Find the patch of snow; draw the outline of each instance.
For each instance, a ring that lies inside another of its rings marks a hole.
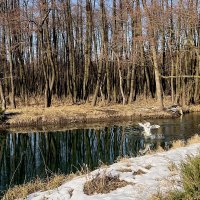
[[[170,150],[166,152],[158,153],[151,155],[147,155],[139,157],[127,159],[120,161],[111,165],[107,168],[95,170],[88,175],[77,177],[74,179],[53,190],[42,192],[37,192],[30,195],[25,199],[29,200],[42,200],[46,199],[51,200],[130,200],[146,200],[159,191],[167,191],[171,189],[170,180],[180,180],[179,175],[169,170],[169,163],[179,164],[189,155],[197,155],[199,152],[200,144],[194,144],[187,147],[183,147],[176,149]],[[104,174],[106,169],[106,174],[119,175],[119,178],[131,183],[125,187],[116,189],[107,194],[95,194],[91,196],[86,195],[83,191],[84,183],[91,177],[98,173]],[[142,170],[142,174],[135,174],[133,173],[139,170]],[[127,172],[122,169],[130,169]],[[70,196],[70,193],[73,189],[72,196]],[[132,172],[129,172],[131,168]]]

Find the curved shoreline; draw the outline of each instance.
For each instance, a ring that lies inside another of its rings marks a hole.
[[[109,166],[105,166],[84,175],[76,177],[71,180],[66,181],[60,186],[50,190],[42,191],[38,191],[34,193],[28,195],[25,199],[30,200],[38,200],[47,199],[51,200],[55,199],[66,200],[94,200],[92,199],[104,200],[108,199],[112,200],[131,199],[136,200],[140,199],[147,200],[152,198],[152,195],[159,193],[166,193],[174,188],[181,189],[180,184],[180,176],[178,168],[177,168],[183,160],[184,160],[190,155],[194,156],[199,154],[200,142],[195,144],[190,144],[189,146],[172,149],[168,151],[132,158],[126,158],[119,161]],[[99,173],[102,176],[106,176],[108,175],[112,177],[118,176],[121,181],[125,181],[129,184],[127,186],[120,188],[116,188],[108,193],[96,193],[90,196],[84,193],[84,186],[86,182],[95,178]]]
[[[89,105],[72,105],[53,107],[48,108],[34,107],[29,107],[14,109],[9,109],[5,112],[6,120],[2,127],[2,128],[7,129],[12,129],[21,128],[25,129],[30,127],[35,128],[43,129],[44,126],[48,127],[61,127],[65,126],[65,128],[78,127],[84,127],[89,125],[92,126],[95,124],[102,124],[106,125],[112,123],[117,123],[125,121],[132,121],[149,119],[162,118],[171,118],[175,116],[170,113],[166,111],[160,111],[157,106],[153,106],[147,105],[144,107],[133,104],[124,106],[118,104],[107,106],[101,106],[93,107]]]

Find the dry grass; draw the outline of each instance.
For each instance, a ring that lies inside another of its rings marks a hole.
[[[172,144],[172,149],[174,149],[186,146],[186,145],[185,141],[181,140],[175,140],[177,141],[173,141]]]
[[[155,152],[164,152],[165,151],[162,146],[159,145],[156,150],[153,151]]]
[[[9,200],[20,199],[24,199],[28,195],[35,192],[40,191],[44,191],[54,189],[62,185],[63,183],[72,179],[76,176],[75,174],[71,174],[67,176],[63,175],[55,175],[50,178],[46,180],[42,180],[38,178],[34,181],[32,181],[28,183],[17,186],[13,186],[15,187],[9,189],[4,195],[2,199],[3,200]]]
[[[177,172],[178,171],[178,167],[174,162],[170,161],[168,167],[169,171],[173,172]]]
[[[125,163],[130,162],[130,157],[128,156],[118,156],[116,160],[116,162],[120,162]]]
[[[191,137],[191,138],[186,141],[182,140],[177,140],[172,143],[172,149],[177,149],[175,148],[183,147],[193,144],[200,143],[200,136],[197,134],[195,134],[195,135]]]
[[[190,106],[190,111],[193,112],[200,112],[200,105],[194,105]]]
[[[178,170],[180,173],[181,181],[180,179],[179,187],[180,185],[182,189],[179,190],[175,187],[169,191],[165,192],[157,192],[157,194],[153,195],[151,199],[162,200],[195,200],[200,199],[200,189],[199,191],[200,185],[200,178],[199,174],[200,164],[200,154],[199,154],[195,156],[188,156],[186,160],[182,161],[182,162],[179,167]],[[176,186],[178,185],[176,181],[174,179],[174,184],[172,181],[171,184],[172,186]]]
[[[132,169],[128,168],[121,168],[116,170],[119,172],[123,172],[122,173],[128,172],[132,172]]]
[[[8,190],[4,195],[2,200],[6,200],[23,199],[28,195],[35,192],[39,191],[43,191],[50,190],[54,189],[60,186],[65,182],[69,181],[78,176],[81,176],[89,173],[90,172],[87,166],[88,165],[84,166],[78,171],[74,174],[75,173],[72,173],[68,175],[59,174],[55,174],[48,178],[44,180],[42,180],[38,178],[25,184],[15,186],[12,188],[8,189]],[[68,190],[69,195],[72,196],[73,192],[73,188],[72,188]]]
[[[70,124],[76,122],[102,122],[107,121],[130,120],[140,117],[145,118],[151,118],[172,117],[169,113],[159,110],[159,106],[155,99],[142,99],[138,98],[133,104],[128,105],[116,104],[112,103],[105,105],[98,105],[94,107],[89,103],[72,105],[66,100],[67,103],[63,100],[60,101],[56,100],[53,101],[52,107],[48,108],[44,108],[39,99],[33,103],[29,103],[29,106],[22,106],[20,103],[16,109],[9,108],[6,112],[14,114],[9,116],[8,117],[7,123],[10,126],[24,126],[35,125],[39,126],[51,124]]]
[[[68,192],[70,196],[70,199],[73,195],[73,193],[74,189],[69,189]]]
[[[150,165],[145,166],[144,168],[148,170],[150,170],[153,166],[149,164]]]
[[[111,174],[107,175],[105,174],[107,173],[102,174],[98,173],[84,184],[84,190],[83,188],[84,193],[88,195],[99,194],[105,194],[117,189],[118,188],[124,187],[131,183],[129,183],[123,180],[121,180],[120,181],[119,176],[112,176]]]
[[[133,175],[139,175],[146,174],[146,172],[142,171],[144,170],[139,169],[138,170],[133,172]]]
[[[33,97],[29,97],[28,102],[23,102],[22,99],[16,97],[16,101],[17,107],[21,108],[24,107],[44,107],[44,96],[31,96]],[[147,105],[147,104],[151,106],[152,109],[157,109],[158,106],[159,108],[159,104],[156,99],[150,98],[146,98],[145,96],[141,95],[142,96],[137,96],[137,100],[132,103],[138,107],[143,107],[144,109]],[[52,106],[57,107],[63,106],[72,105],[72,103],[71,98],[66,97],[58,98],[55,96],[53,96],[52,101]],[[115,103],[112,102],[108,103],[105,100],[105,103],[103,103],[99,100],[102,98],[99,98],[97,102],[97,106],[101,107],[108,106],[115,104]],[[164,104],[167,108],[168,107],[171,105],[171,98],[170,96],[166,96],[164,99]],[[92,96],[91,95],[88,99],[88,103],[86,104],[91,104],[92,100]],[[85,104],[85,102],[83,101],[78,102],[79,106],[81,104]]]
[[[172,149],[174,149],[187,146],[193,144],[200,143],[200,136],[197,134],[195,134],[195,135],[191,137],[191,138],[186,141],[182,140],[177,140],[172,142]]]
[[[98,166],[98,168],[105,169],[109,167],[109,165],[101,161],[99,161]]]
[[[197,134],[196,134],[193,136],[189,139],[188,138],[187,145],[195,144],[196,143],[200,143],[200,136]]]

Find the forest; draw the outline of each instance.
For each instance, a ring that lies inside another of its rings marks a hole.
[[[73,104],[88,102],[94,107],[99,100],[107,103],[112,102],[127,104],[133,103],[141,94],[144,98],[156,98],[162,110],[164,96],[170,96],[172,102],[183,106],[200,102],[200,12],[199,8],[200,4],[199,0],[0,0],[0,93],[2,110],[9,106],[16,108],[16,97],[26,105],[31,97],[42,96],[45,107],[51,107],[53,97],[60,99],[68,97]]]

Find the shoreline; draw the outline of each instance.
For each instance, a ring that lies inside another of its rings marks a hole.
[[[5,113],[6,119],[3,123],[1,129],[15,129],[19,128],[23,129],[32,128],[36,129],[43,130],[56,127],[68,127],[70,128],[75,127],[80,128],[84,127],[88,127],[88,123],[91,126],[98,125],[115,123],[130,122],[149,119],[162,118],[171,118],[176,117],[172,113],[165,111],[161,111],[155,101],[148,103],[148,100],[143,102],[139,102],[128,105],[114,104],[103,106],[99,106],[93,107],[89,104],[73,105],[67,105],[53,106],[49,108],[37,107],[23,107],[15,109],[7,109]]]
[[[19,121],[12,123],[12,122],[8,124],[8,123],[4,124],[2,128],[6,130],[11,130],[12,132],[16,131],[20,131],[26,132],[26,131],[31,129],[32,130],[42,131],[55,130],[76,129],[93,128],[100,128],[113,125],[114,124],[119,126],[130,125],[135,122],[136,123],[142,120],[153,119],[173,118],[172,114],[164,113],[158,115],[153,113],[149,115],[138,115],[134,114],[130,116],[121,116],[119,115],[115,116],[115,115],[107,117],[98,116],[93,118],[93,117],[88,116],[84,117],[65,117],[67,118],[58,117],[52,121],[44,118],[40,122],[41,118],[39,117],[34,119],[30,119],[30,121],[20,121],[19,117]]]
[[[199,154],[200,143],[199,136],[195,135],[192,140],[192,138],[187,146],[180,146],[173,148],[168,151],[163,151],[153,152],[153,154],[149,154],[142,156],[137,157],[123,158],[115,163],[108,166],[103,166],[95,170],[78,176],[64,177],[59,181],[61,184],[54,188],[49,189],[33,191],[22,198],[29,200],[56,199],[74,200],[78,199],[83,200],[95,199],[102,200],[109,199],[113,200],[128,199],[145,199],[143,200],[151,199],[155,195],[160,192],[164,194],[173,189],[177,187],[177,189],[182,189],[178,186],[180,181],[179,167],[181,162],[186,159],[190,155],[194,156]],[[89,181],[99,176],[100,173],[102,177],[106,176],[117,177],[122,181],[126,181],[128,184],[125,186],[120,188],[116,187],[112,192],[112,190],[107,193],[95,193],[92,195],[87,195],[84,191],[84,185]],[[19,190],[23,189],[24,185],[22,185],[10,190],[7,194],[9,196],[4,196],[4,199],[7,200],[10,195],[13,196],[18,190],[18,196],[20,194]],[[21,198],[20,196],[17,197]]]
[[[196,144],[192,144],[186,147],[181,147],[164,152],[159,152],[154,154],[146,155],[139,157],[125,159],[106,167],[95,170],[88,174],[84,176],[75,178],[70,181],[65,182],[59,187],[55,189],[42,192],[36,192],[29,195],[27,199],[32,200],[42,200],[43,198],[52,199],[65,199],[74,200],[78,199],[83,200],[96,199],[103,200],[107,199],[116,200],[124,199],[128,199],[132,198],[134,200],[141,199],[146,200],[150,199],[154,199],[154,196],[160,192],[163,194],[167,194],[167,193],[175,188],[178,190],[182,189],[179,184],[180,184],[180,178],[181,176],[178,169],[182,161],[187,160],[188,155],[193,156],[198,155],[200,146],[200,142]],[[113,176],[119,176],[120,180],[125,181],[129,184],[121,188],[117,188],[113,191],[106,194],[105,193],[101,194],[95,193],[89,197],[82,189],[86,182],[95,178],[99,172],[103,177],[105,174]],[[72,195],[66,194],[63,192],[70,189],[73,190]]]

